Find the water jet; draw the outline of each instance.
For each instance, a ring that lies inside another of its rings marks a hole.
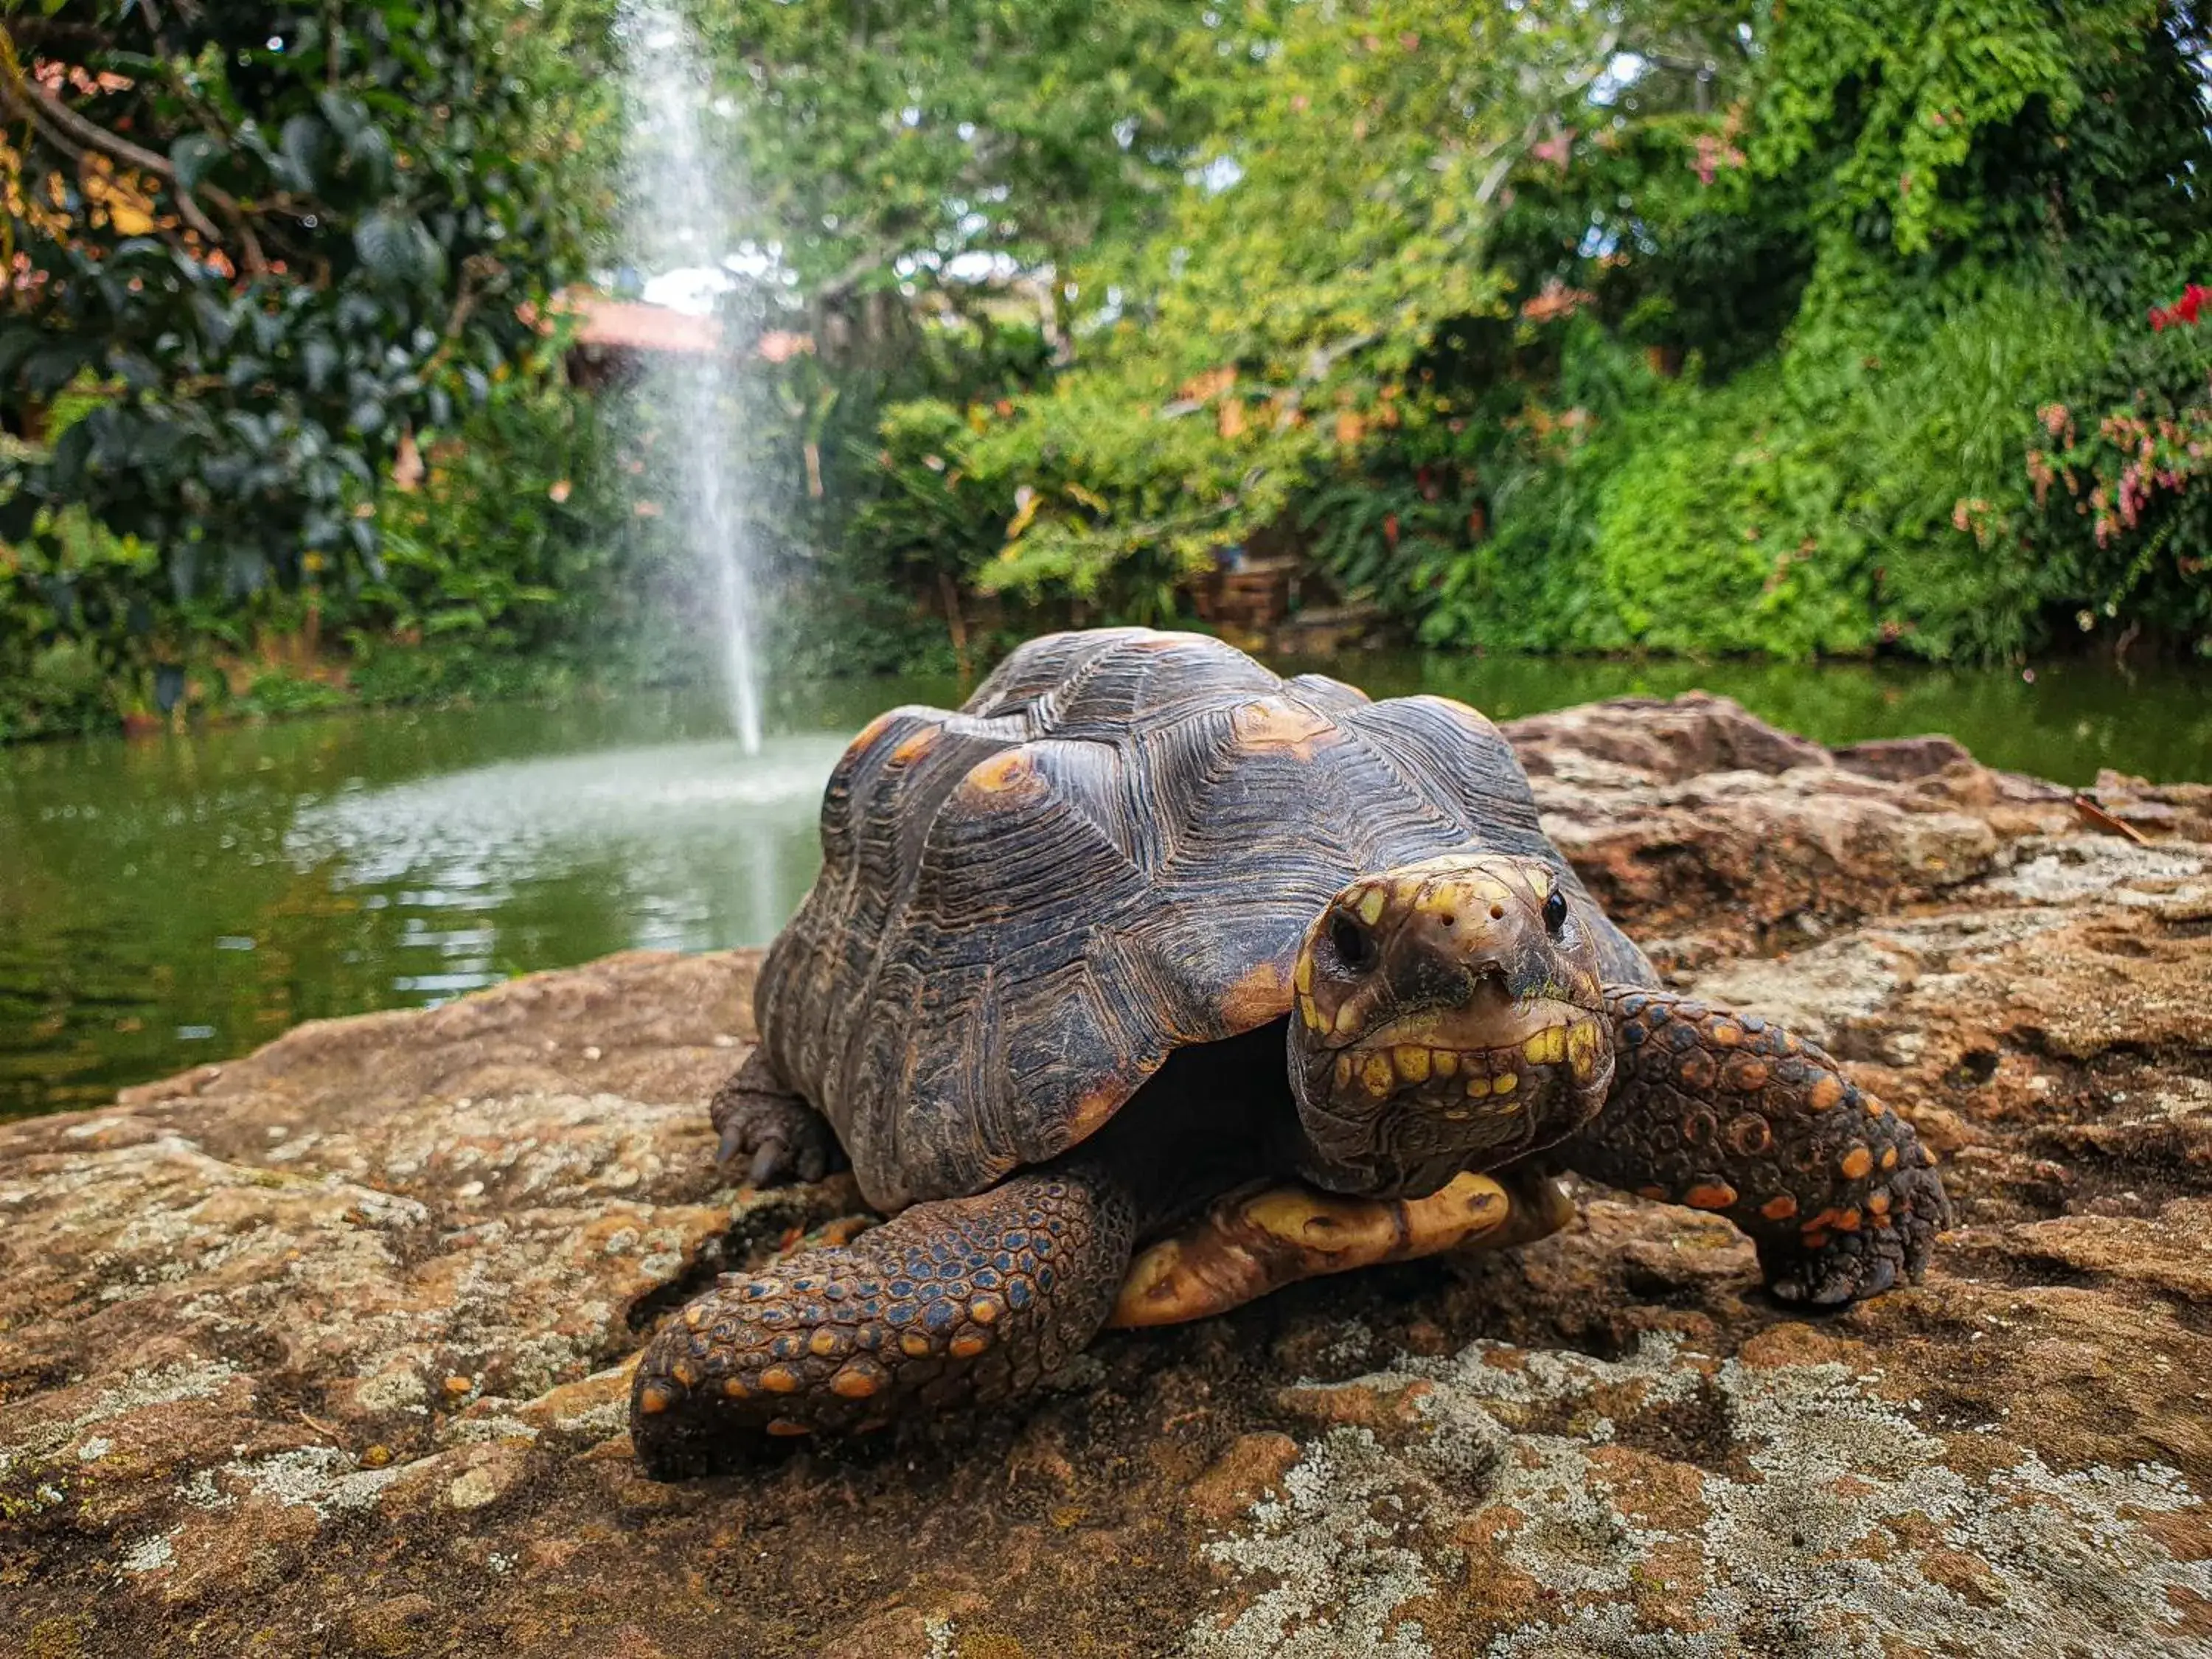
[[[735,331],[722,329],[708,350],[645,352],[635,396],[652,409],[664,434],[656,463],[642,476],[685,546],[714,631],[719,670],[732,729],[747,756],[761,750],[761,720],[751,538],[744,509],[748,488],[746,402]],[[625,155],[622,262],[653,276],[665,290],[689,290],[690,305],[711,304],[732,285],[726,243],[738,190],[737,169],[707,132],[713,97],[710,71],[696,34],[683,15],[665,0],[623,0],[617,24],[624,58]]]

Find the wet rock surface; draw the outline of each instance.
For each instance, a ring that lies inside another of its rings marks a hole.
[[[1672,977],[1816,1035],[1939,1149],[1962,1218],[1923,1286],[1812,1323],[1761,1297],[1748,1244],[1713,1218],[1592,1191],[1567,1233],[1513,1254],[1419,1263],[1299,1287],[1222,1320],[1107,1338],[1024,1409],[919,1426],[677,1487],[642,1480],[624,1437],[628,1360],[689,1291],[853,1212],[848,1183],[757,1194],[717,1176],[701,1101],[744,1054],[753,957],[630,955],[513,983],[439,1010],[303,1026],[251,1058],[130,1091],[111,1109],[0,1127],[0,1651],[402,1654],[1305,1655],[2199,1655],[2212,1645],[2212,791],[2100,779],[2093,806],[1930,741],[1822,751],[1711,698],[1572,709],[1511,727],[1559,844]]]

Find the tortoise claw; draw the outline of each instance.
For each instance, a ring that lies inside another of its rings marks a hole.
[[[1770,1295],[1784,1304],[1830,1310],[1881,1294],[1914,1274],[1926,1254],[1925,1238],[1934,1231],[1930,1224],[1907,1215],[1905,1227],[1886,1226],[1834,1236],[1826,1244],[1812,1250],[1772,1239],[1761,1241],[1759,1252]]]
[[[710,1106],[710,1117],[719,1132],[715,1161],[724,1166],[750,1154],[745,1178],[757,1188],[791,1180],[811,1182],[821,1180],[836,1163],[836,1145],[829,1122],[798,1097],[775,1085],[756,1058],[719,1089]]]
[[[781,1138],[770,1138],[761,1142],[752,1159],[748,1174],[749,1182],[757,1187],[769,1185],[785,1162],[786,1148]],[[732,1141],[743,1136],[733,1137],[730,1129],[724,1131],[724,1161],[738,1149]]]

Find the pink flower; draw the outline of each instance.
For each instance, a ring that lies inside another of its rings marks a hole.
[[[1709,185],[1714,183],[1720,167],[1741,168],[1746,162],[1745,154],[1719,135],[1702,134],[1696,138],[1696,156],[1692,165],[1701,185]]]

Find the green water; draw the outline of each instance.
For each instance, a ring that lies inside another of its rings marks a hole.
[[[108,740],[0,749],[0,1117],[101,1103],[118,1086],[243,1052],[302,1019],[439,1001],[507,976],[637,945],[698,949],[766,941],[802,896],[815,871],[817,792],[845,738],[884,706],[958,698],[951,681],[875,681],[787,689],[772,700],[764,753],[741,757],[709,699],[666,696],[564,707],[362,714],[139,742]],[[1424,689],[1463,698],[1501,720],[1601,696],[1707,688],[1736,696],[1770,720],[1828,742],[1948,730],[1992,763],[2081,784],[2106,765],[2165,781],[2212,778],[2212,673],[2172,670],[2128,676],[2091,664],[1970,674],[1847,666],[1799,668],[1398,656],[1334,661],[1327,669],[1382,696]]]

